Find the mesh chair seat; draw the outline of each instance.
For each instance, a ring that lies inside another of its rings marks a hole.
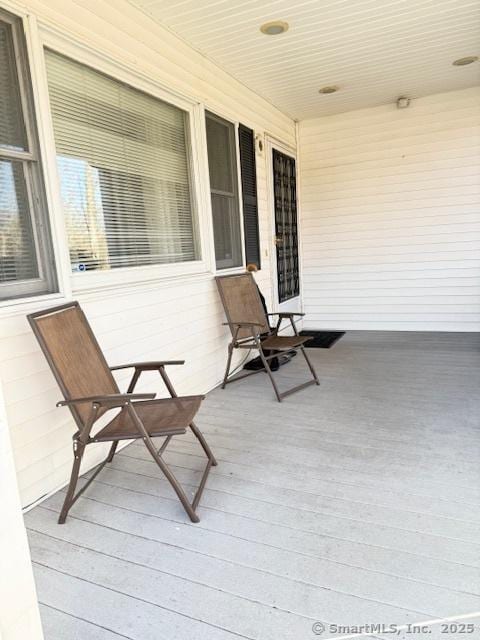
[[[185,434],[199,407],[204,396],[185,396],[183,397],[152,400],[133,403],[134,409],[147,431],[150,437]],[[123,408],[117,416],[92,438],[96,441],[107,441],[139,438],[139,432],[127,410]]]
[[[264,349],[280,350],[288,350],[293,349],[302,345],[312,338],[309,336],[270,336],[261,342]]]

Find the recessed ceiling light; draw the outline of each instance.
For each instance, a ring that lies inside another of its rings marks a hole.
[[[288,22],[279,21],[270,22],[263,24],[260,28],[261,32],[267,35],[278,35],[287,31],[289,27]]]
[[[477,61],[479,59],[478,56],[468,56],[455,60],[452,64],[456,66],[465,66]]]
[[[335,85],[331,85],[333,86],[326,86],[319,89],[319,93],[322,94],[326,95],[334,93],[338,91],[339,89],[339,87]]]

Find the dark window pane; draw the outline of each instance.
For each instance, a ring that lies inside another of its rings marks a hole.
[[[228,125],[208,117],[206,121],[207,133],[207,143],[209,163],[210,185],[212,190],[227,192],[233,194],[234,190],[233,181],[234,178],[232,169],[231,152],[232,140]]]
[[[18,78],[16,68],[15,55],[13,46],[12,27],[8,24],[0,21],[0,147],[17,150],[27,150],[26,132],[23,119]]]
[[[238,248],[240,240],[238,229],[238,224],[237,209],[235,200],[230,197],[212,193],[212,210],[214,234],[215,254],[218,268],[240,266],[242,263],[241,253]]]
[[[242,257],[240,219],[238,196],[237,170],[234,125],[207,112],[206,119],[207,144],[210,180],[211,200],[215,247],[216,267],[220,269],[230,268],[242,265]]]
[[[6,282],[32,279],[38,277],[38,268],[37,264],[34,239],[29,208],[27,191],[21,163],[6,161],[0,161],[0,282]]]

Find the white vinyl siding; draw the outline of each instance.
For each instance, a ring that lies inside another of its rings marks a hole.
[[[186,96],[232,122],[243,122],[261,136],[267,132],[288,144],[295,146],[295,123],[165,30],[122,0],[85,0],[69,3],[68,12],[61,0],[28,0],[29,14],[36,18],[44,42],[51,50],[58,34],[65,34],[67,43],[70,37],[104,54],[121,71],[124,65],[144,80]],[[224,317],[212,273],[189,275],[177,273],[173,278],[150,279],[129,284],[119,283],[113,288],[104,286],[75,294],[85,311],[110,364],[141,360],[186,358],[184,367],[172,367],[170,371],[180,393],[203,393],[219,383],[223,375],[229,336],[223,324]],[[30,309],[0,319],[0,376],[4,384],[6,406],[22,501],[24,507],[65,483],[69,476],[72,460],[71,437],[75,427],[68,410],[55,408],[60,392],[25,318]],[[267,166],[265,154],[257,154],[258,200],[262,266],[258,281],[268,301],[272,299],[270,250],[272,222],[267,202]],[[164,393],[157,376],[146,375],[139,389],[150,389]],[[85,463],[85,469],[99,460],[104,451],[92,447]],[[208,173],[206,141],[196,151]],[[99,66],[95,53],[83,54],[92,67]],[[118,374],[122,390],[126,388],[129,371]],[[61,205],[53,210],[54,217],[64,219]],[[59,302],[43,301],[34,308],[44,308]],[[207,189],[207,174],[201,177],[200,188]],[[66,236],[61,241],[61,248],[68,257]],[[66,280],[70,277],[67,257],[64,272]],[[60,53],[71,57],[73,52],[68,47]],[[207,246],[213,258],[213,240]],[[72,274],[71,279],[83,277],[88,274]],[[91,272],[90,276],[101,276],[101,272]],[[55,158],[52,152],[51,164],[55,167]],[[207,227],[204,235],[209,236],[211,228]]]
[[[305,328],[479,331],[480,322],[480,87],[413,100],[409,109],[399,110],[393,105],[361,110],[307,121],[300,123],[303,288],[306,317]]]

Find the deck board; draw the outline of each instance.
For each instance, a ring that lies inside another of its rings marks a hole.
[[[445,334],[350,332],[330,350],[310,350],[322,382],[277,404],[264,373],[209,394],[197,419],[220,463],[213,469],[199,511],[201,523],[190,524],[173,493],[142,445],[136,442],[120,452],[73,508],[66,525],[58,526],[55,519],[65,493],[59,492],[26,515],[46,640],[88,638],[111,640],[124,637],[134,640],[194,638],[272,640],[313,638],[312,623],[355,625],[376,622],[403,624],[480,612],[480,399],[480,339],[474,334]],[[193,437],[187,436],[173,440],[165,457],[189,493],[194,492],[204,459]],[[279,372],[280,384],[285,386],[306,375],[299,356]],[[446,636],[433,624],[431,640]],[[480,636],[480,615],[475,621]],[[368,638],[389,638],[379,633]]]

